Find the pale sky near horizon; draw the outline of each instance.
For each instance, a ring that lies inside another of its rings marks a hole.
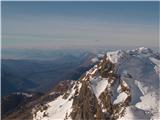
[[[94,2],[20,2],[2,2],[2,48],[32,48],[45,49],[78,48],[106,47],[110,46],[127,47],[141,46],[148,47],[158,47],[159,43],[158,39],[159,29],[158,31],[159,19],[159,2]]]

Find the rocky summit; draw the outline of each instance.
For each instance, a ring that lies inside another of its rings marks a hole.
[[[26,106],[27,110],[23,112],[19,111],[13,114],[7,116],[6,119],[10,119],[12,118],[17,119],[20,117],[24,119],[28,119],[27,118],[35,120],[71,120],[69,119],[78,120],[133,120],[142,119],[140,120],[160,119],[159,114],[159,86],[160,64],[160,54],[155,52],[148,48],[142,47],[134,50],[120,50],[108,52],[95,58],[94,57],[95,63],[94,67],[81,76],[78,81],[70,80],[65,81],[60,83],[52,90],[51,90],[44,95],[40,97],[34,102],[32,101],[33,104]],[[22,114],[26,114],[29,116],[21,115]],[[31,114],[27,114],[28,112]]]

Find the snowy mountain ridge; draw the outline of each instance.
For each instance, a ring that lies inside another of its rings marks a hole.
[[[33,120],[52,120],[56,119],[67,120],[71,119],[76,120],[92,120],[96,119],[103,120],[101,119],[114,120],[133,120],[138,119],[145,120],[156,119],[154,120],[160,119],[159,114],[159,86],[160,64],[160,57],[159,53],[154,53],[151,49],[142,47],[137,49],[128,51],[120,50],[109,52],[103,55],[101,54],[93,60],[96,62],[95,66],[88,71],[77,81],[71,81],[70,84],[71,87],[65,91],[65,93],[50,101],[42,105],[38,105],[32,109]],[[53,93],[49,95],[53,95]]]

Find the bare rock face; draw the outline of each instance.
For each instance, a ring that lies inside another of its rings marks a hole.
[[[120,115],[122,115],[124,111],[126,106],[128,106],[130,99],[129,100],[130,94],[129,89],[128,89],[123,86],[123,83],[118,75],[113,72],[114,71],[116,70],[115,65],[110,62],[107,58],[108,57],[104,56],[101,62],[97,65],[99,67],[97,67],[92,70],[81,79],[82,86],[77,96],[74,96],[73,101],[72,107],[71,118],[75,120],[79,119],[84,120],[92,120],[97,119],[95,120],[100,120],[104,119],[111,120],[117,119]],[[100,81],[104,79],[106,79],[106,83],[108,83],[105,88],[104,91],[101,92],[98,98],[96,97],[94,91],[93,93],[92,80],[96,78],[96,76],[101,76],[101,78],[98,78],[99,80]],[[121,91],[124,92],[128,92],[126,99],[122,102],[117,104],[113,104],[113,96],[112,96],[119,86],[121,86]]]
[[[92,93],[88,87],[88,83],[84,82],[82,85],[82,87],[81,87],[79,95],[74,97],[73,104],[72,103],[73,110],[71,114],[72,119],[94,119],[94,115],[96,112],[97,101],[95,101],[95,97],[93,93]]]
[[[131,100],[129,87],[128,87],[116,72],[117,71],[116,64],[112,63],[108,58],[105,54],[104,56],[93,68],[88,71],[77,81],[72,81],[71,85],[66,85],[71,87],[66,87],[69,89],[65,89],[64,94],[61,94],[57,99],[57,102],[56,100],[52,102],[48,102],[48,110],[41,111],[40,114],[36,114],[39,113],[37,108],[36,113],[33,118],[36,120],[45,118],[44,113],[48,115],[57,113],[57,115],[51,117],[51,119],[62,119],[60,118],[67,120],[67,119],[80,120],[103,120],[101,119],[110,120],[115,120],[119,118],[124,114],[125,109],[129,104],[130,100]],[[64,101],[64,105],[59,102],[58,103],[58,99]],[[59,107],[54,108],[57,104],[61,104]],[[71,105],[67,108],[66,110],[66,104],[67,104]],[[63,106],[65,106],[66,111],[63,111]],[[120,101],[118,97],[122,97],[120,99]],[[118,92],[116,91],[119,90]]]

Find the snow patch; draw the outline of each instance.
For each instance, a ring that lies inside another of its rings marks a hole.
[[[155,68],[155,70],[160,76],[160,60],[156,59],[152,57],[150,57],[150,59],[155,65],[154,70]]]
[[[93,63],[95,63],[99,61],[100,60],[96,57],[94,58],[92,58],[91,61]]]
[[[91,85],[92,88],[94,93],[97,98],[98,100],[98,98],[103,91],[104,91],[108,84],[108,79],[104,78],[100,78],[98,77],[96,78],[95,78],[90,81]]]
[[[69,116],[72,110],[72,107],[73,99],[69,99],[75,94],[75,90],[74,87],[76,86],[73,86],[71,90],[71,92],[68,98],[67,99],[63,99],[63,95],[60,96],[53,101],[48,103],[47,102],[47,106],[50,106],[47,109],[47,110],[40,111],[40,109],[36,114],[36,116],[33,115],[33,120],[53,120],[57,119],[55,120],[61,119],[59,120],[65,119],[65,117],[71,118],[69,117],[71,116]],[[44,114],[45,113],[48,115],[44,116]]]
[[[126,56],[126,52],[121,50],[118,50],[114,52],[107,52],[107,58],[113,63],[118,63]]]
[[[18,95],[23,95],[29,98],[30,97],[34,96],[33,95],[28,93],[20,92],[15,93]]]
[[[125,111],[125,115],[123,117],[118,119],[119,120],[150,120],[150,115],[149,115],[143,110],[136,108],[138,107],[132,106],[128,106],[130,107],[127,107]]]
[[[121,102],[124,102],[128,96],[125,92],[121,92],[123,93],[120,93],[114,101],[114,102],[112,103],[117,104]]]

